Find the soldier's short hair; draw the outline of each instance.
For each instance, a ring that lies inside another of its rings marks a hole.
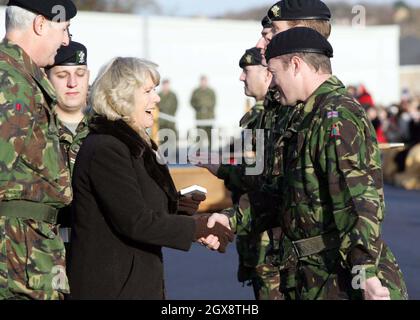
[[[299,57],[315,70],[317,72],[321,71],[322,73],[332,74],[332,70],[330,58],[323,54],[313,53],[298,52],[284,55],[276,57],[281,60],[286,70],[290,63],[291,59],[295,56]]]
[[[121,119],[132,125],[133,122],[131,116],[135,108],[134,99],[135,90],[144,85],[149,76],[155,85],[158,85],[160,81],[160,76],[157,70],[158,65],[150,61],[133,57],[118,57],[113,59],[102,68],[92,86],[91,99],[91,105],[97,114],[105,116],[108,119],[113,121]],[[140,127],[142,138],[145,133]]]
[[[325,37],[327,39],[328,39],[331,33],[331,25],[330,21],[326,20],[305,20],[301,19],[303,20],[291,20],[287,21],[288,26],[292,28],[297,26],[301,26],[310,28],[315,30]]]
[[[36,14],[32,12],[17,6],[8,6],[6,9],[6,22],[5,26],[7,31],[15,30],[19,30],[25,29],[31,25],[36,17]]]

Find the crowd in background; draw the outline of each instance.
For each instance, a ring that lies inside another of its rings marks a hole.
[[[357,86],[349,86],[347,90],[365,109],[375,129],[379,143],[389,143],[400,142],[405,144],[405,148],[396,156],[395,160],[398,167],[398,171],[404,171],[405,167],[405,159],[410,149],[420,142],[420,97],[411,95],[409,91],[404,89],[401,96],[401,102],[387,106],[380,105],[375,103],[373,98],[365,86],[362,84]]]

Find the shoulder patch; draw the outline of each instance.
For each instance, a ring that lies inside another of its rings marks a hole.
[[[334,118],[338,118],[339,116],[339,112],[337,111],[329,111],[327,114],[327,118],[329,119]]]

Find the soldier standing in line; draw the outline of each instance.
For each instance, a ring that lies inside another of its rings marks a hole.
[[[241,190],[232,189],[235,212],[237,241],[236,239],[237,250],[239,255],[239,261],[238,280],[242,282],[251,281],[254,291],[257,300],[279,300],[283,298],[279,290],[279,285],[280,279],[278,266],[268,261],[268,255],[273,254],[273,249],[270,245],[270,239],[269,232],[265,232],[255,231],[259,223],[259,219],[263,217],[268,208],[265,208],[266,199],[264,193],[257,191],[252,191],[246,194],[241,195]],[[255,130],[260,128],[264,117],[264,100],[271,82],[272,78],[266,67],[262,65],[264,59],[259,48],[255,47],[247,50],[240,60],[239,65],[242,69],[240,80],[245,83],[245,95],[255,98],[256,102],[255,106],[244,115],[240,122],[240,126],[244,129],[249,129],[253,131],[253,150],[255,154]]]
[[[72,198],[70,175],[60,148],[59,139],[59,124],[56,115],[56,98],[54,90],[42,68],[54,63],[54,58],[60,46],[69,44],[69,22],[78,12],[71,0],[56,1],[52,0],[37,1],[27,0],[10,0],[6,12],[6,36],[0,45],[0,232],[0,299],[61,299],[69,290],[65,266],[65,251],[63,242],[57,231],[57,211],[71,202]]]
[[[171,90],[170,86],[170,82],[167,78],[162,81],[162,88],[159,93],[160,101],[158,105],[159,109],[159,129],[171,129],[176,135],[177,131],[175,119],[175,115],[178,107],[178,102],[176,94]]]
[[[71,41],[68,46],[62,46],[57,53],[54,64],[46,68],[47,75],[55,90],[57,97],[57,107],[56,112],[61,125],[59,129],[61,149],[66,156],[71,176],[73,172],[73,169],[77,154],[83,141],[89,133],[88,122],[89,116],[89,111],[87,105],[90,72],[87,66],[87,48],[82,44],[77,42]],[[60,234],[66,245],[70,240],[70,220],[71,214],[68,206],[60,210],[59,218],[60,230]]]
[[[381,225],[384,215],[384,198],[380,154],[374,129],[360,104],[346,94],[345,88],[339,79],[332,75],[330,59],[333,55],[333,48],[322,35],[310,28],[299,27],[290,29],[275,36],[267,47],[266,59],[275,84],[279,91],[282,105],[295,106],[300,103],[304,105],[285,132],[283,154],[284,178],[278,181],[281,185],[278,190],[287,190],[282,196],[280,217],[282,230],[292,242],[296,258],[296,299],[407,299],[407,293],[402,274],[392,253],[381,238]]]
[[[196,113],[196,119],[197,129],[201,129],[205,131],[207,136],[208,142],[208,147],[211,148],[211,130],[214,125],[215,111],[216,99],[216,95],[214,90],[208,86],[208,78],[205,76],[201,76],[200,81],[200,86],[193,91],[191,98],[190,103]]]
[[[245,192],[257,189],[264,189],[266,196],[266,202],[273,203],[270,208],[272,212],[259,219],[258,228],[261,232],[268,229],[272,230],[270,239],[271,247],[275,249],[268,259],[279,264],[281,278],[280,289],[286,299],[294,299],[295,285],[295,258],[290,240],[281,232],[280,228],[273,228],[279,225],[279,212],[274,204],[280,201],[280,196],[284,191],[278,189],[278,180],[283,178],[282,156],[283,136],[292,119],[303,105],[292,108],[281,105],[278,98],[279,94],[276,88],[271,88],[267,94],[265,101],[265,113],[261,128],[265,129],[264,156],[264,171],[262,176],[246,176],[243,167],[239,166],[225,165],[220,166],[206,165],[209,170],[220,178],[224,179],[226,186],[230,189],[241,189]],[[268,44],[274,35],[294,27],[306,26],[319,32],[328,39],[331,31],[330,21],[331,16],[330,9],[320,0],[304,0],[299,2],[292,0],[282,0],[271,6],[262,22],[263,27],[261,37],[256,46],[264,53]],[[228,210],[231,225],[235,226],[236,221],[233,214]],[[280,258],[275,258],[274,254],[280,251]]]

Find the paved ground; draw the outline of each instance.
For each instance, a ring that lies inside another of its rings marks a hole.
[[[231,244],[226,254],[219,254],[215,252],[211,252],[198,245],[193,245],[192,249],[186,253],[180,251],[165,249],[165,263],[167,295],[167,299],[215,299],[228,300],[232,299],[245,300],[253,299],[252,289],[237,282],[236,278],[237,260],[236,249]],[[411,299],[420,299],[420,191],[407,191],[393,187],[387,185],[385,192],[387,211],[383,231],[384,238],[395,254],[404,273]]]

